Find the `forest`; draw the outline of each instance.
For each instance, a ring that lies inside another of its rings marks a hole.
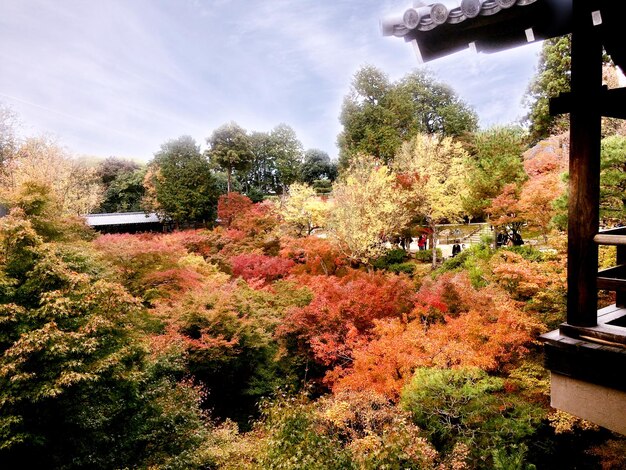
[[[528,90],[530,110],[526,124],[480,130],[476,114],[448,87],[427,73],[414,72],[393,83],[376,67],[365,66],[357,72],[341,108],[338,162],[316,148],[304,150],[290,126],[280,123],[270,132],[248,132],[232,121],[210,133],[205,151],[189,135],[166,141],[146,165],[114,157],[99,161],[75,158],[49,137],[17,138],[12,110],[0,107],[0,201],[7,214],[0,218],[0,458],[3,468],[284,469],[617,469],[626,467],[626,438],[549,407],[549,380],[538,335],[554,329],[565,319],[568,138],[566,119],[549,117],[546,102],[557,84],[567,90],[568,37],[545,41],[538,74]],[[613,226],[626,223],[626,127],[617,120],[604,120],[602,148],[602,225]],[[85,225],[84,213],[155,211],[171,229],[160,233],[100,233]],[[449,224],[471,228],[474,221],[484,224],[483,236],[452,257],[436,245]],[[609,88],[617,85],[616,71],[607,57],[605,80]],[[602,247],[600,265],[612,264],[615,247]],[[428,236],[428,249],[411,251],[409,241]],[[613,293],[601,294],[600,306],[614,303]]]

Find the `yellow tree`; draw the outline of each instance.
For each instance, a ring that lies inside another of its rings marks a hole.
[[[311,235],[315,229],[323,228],[325,226],[329,211],[330,203],[317,196],[315,191],[310,185],[299,183],[294,183],[289,187],[288,194],[283,198],[280,210],[280,215],[289,231],[299,237]]]
[[[412,190],[414,199],[420,201],[414,208],[424,219],[431,230],[433,242],[437,241],[437,225],[446,222],[453,223],[461,220],[464,213],[462,201],[466,196],[468,191],[466,181],[468,154],[459,143],[454,142],[451,137],[442,137],[431,135],[420,134],[409,141],[404,143],[394,159],[394,170],[402,174],[413,174],[418,176]],[[433,267],[437,264],[436,251],[433,248]],[[435,247],[435,242],[430,245]]]
[[[103,193],[103,189],[98,180],[95,169],[74,158],[64,149],[53,140],[45,137],[32,137],[27,139],[20,145],[11,161],[6,165],[0,186],[2,197],[5,201],[11,199],[11,194],[21,191],[26,185],[33,184],[50,187],[51,195],[56,203],[59,213],[65,215],[80,215],[88,213],[100,204]]]
[[[381,255],[385,250],[385,242],[387,237],[396,232],[408,221],[409,214],[402,203],[403,191],[397,186],[396,177],[387,166],[370,157],[360,156],[354,158],[350,167],[333,186],[334,205],[328,223],[329,234],[335,239],[346,256],[354,262],[367,264],[371,259]]]

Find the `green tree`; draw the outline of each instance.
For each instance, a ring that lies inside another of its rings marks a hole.
[[[421,368],[416,370],[412,380],[403,390],[402,404],[405,409],[412,413],[414,422],[425,431],[437,449],[446,453],[451,452],[456,444],[463,443],[469,447],[474,465],[478,468],[494,468],[491,460],[494,452],[501,448],[510,449],[524,443],[524,440],[530,438],[539,426],[544,413],[540,405],[524,401],[519,395],[506,392],[504,379],[489,376],[486,372],[476,368],[450,369],[437,369]],[[505,455],[497,454],[498,459],[504,460]]]
[[[244,173],[249,169],[253,158],[249,137],[244,129],[234,122],[230,122],[216,129],[207,140],[209,147],[207,154],[211,162],[219,168],[226,171],[228,180],[227,192],[231,192],[231,183],[233,172]]]
[[[567,116],[551,116],[549,112],[549,99],[557,96],[563,92],[568,92],[570,88],[571,56],[571,37],[567,35],[548,39],[544,41],[537,71],[526,92],[525,101],[529,106],[529,112],[525,119],[529,126],[530,141],[536,142],[553,134],[562,132],[568,128]]]
[[[108,186],[105,192],[103,201],[100,206],[100,212],[129,212],[142,210],[141,203],[145,193],[145,189],[143,183],[146,173],[146,167],[129,172],[125,172],[118,175]]]
[[[139,211],[141,208],[141,200],[144,194],[143,180],[146,172],[144,167],[133,161],[114,157],[109,157],[100,163],[97,168],[96,173],[100,180],[105,190],[103,199],[98,210],[101,212],[120,212]]]
[[[275,157],[273,150],[272,140],[269,133],[255,131],[250,134],[250,143],[252,155],[252,159],[250,167],[246,175],[241,178],[244,192],[255,202],[262,199],[264,195],[276,193],[278,175],[276,170]]]
[[[177,224],[184,222],[196,222],[211,223],[215,220],[218,194],[217,182],[206,159],[200,152],[199,147],[191,136],[182,136],[177,139],[168,141],[162,145],[160,150],[149,165],[149,169],[145,179],[147,186],[147,197],[143,199],[147,208],[154,210],[164,217],[169,217]]]
[[[602,216],[622,223],[626,222],[626,137],[616,135],[608,137],[602,140],[601,147],[601,206]]]
[[[300,180],[300,174],[302,162],[302,144],[297,138],[295,131],[289,126],[285,124],[280,124],[271,131],[270,136],[272,143],[272,149],[277,175],[278,183],[283,193],[293,183]]]
[[[392,161],[396,152],[402,143],[420,132],[456,136],[476,129],[477,119],[476,114],[462,102],[448,86],[437,82],[433,77],[425,72],[413,72],[394,84],[385,74],[373,66],[365,66],[355,74],[349,94],[344,98],[340,119],[343,129],[338,138],[340,153],[340,166],[343,170],[348,166],[352,157],[359,153],[371,155],[387,163]]]
[[[465,210],[473,217],[479,218],[485,216],[485,210],[491,202],[501,191],[503,186],[509,183],[520,183],[525,179],[526,175],[524,170],[522,153],[525,149],[523,131],[518,127],[495,127],[490,129],[473,134],[468,145],[470,154],[469,163],[469,175],[467,179],[468,191],[468,196],[463,202]]]
[[[318,149],[308,149],[305,153],[301,171],[302,175],[302,181],[310,185],[314,185],[316,181],[323,180],[334,181],[337,176],[337,167],[336,163],[332,161],[327,153]]]
[[[21,209],[15,209],[0,221],[0,382],[0,459],[7,468],[197,468],[203,465],[198,456],[202,444],[208,437],[208,428],[200,410],[198,390],[177,384],[173,379],[174,370],[165,363],[150,362],[141,325],[145,323],[140,303],[117,284],[76,269],[77,263],[66,262],[62,248],[54,242],[46,242],[34,228],[27,213]]]

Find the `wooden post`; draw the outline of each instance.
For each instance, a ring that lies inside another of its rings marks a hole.
[[[568,288],[567,311],[567,323],[576,326],[597,326],[597,288],[598,248],[592,239],[599,229],[599,191],[601,124],[600,105],[602,85],[602,45],[592,22],[590,3],[586,0],[573,0],[573,24],[571,58],[571,85],[572,105],[570,117],[570,160],[569,164],[570,184],[568,223],[568,267],[567,274]]]

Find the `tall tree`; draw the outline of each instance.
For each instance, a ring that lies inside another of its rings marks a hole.
[[[454,136],[475,130],[477,125],[477,117],[471,109],[461,101],[449,87],[436,81],[432,76],[424,72],[415,72],[394,83],[389,81],[386,75],[373,66],[365,66],[355,74],[350,92],[344,99],[340,119],[343,129],[338,138],[340,150],[340,166],[343,170],[348,166],[352,156],[361,153],[371,155],[387,163],[391,162],[402,142],[409,139],[419,132]]]
[[[250,142],[252,158],[250,167],[245,175],[241,178],[244,191],[255,202],[261,200],[264,195],[271,194],[276,192],[278,175],[276,170],[275,157],[273,150],[272,140],[269,133],[255,131],[250,134]]]
[[[0,104],[0,173],[4,167],[14,155],[18,145],[16,136],[17,116],[10,108],[4,105]]]
[[[418,184],[413,187],[417,197],[421,197],[421,204],[416,208],[421,214],[432,232],[432,241],[437,242],[437,225],[446,222],[455,222],[460,220],[464,214],[463,201],[467,196],[467,153],[460,144],[455,142],[449,137],[442,138],[432,135],[420,134],[403,144],[394,161],[394,167],[397,171],[414,173],[419,176]],[[433,248],[433,267],[437,264],[436,251]]]
[[[207,140],[207,144],[209,145],[208,156],[211,162],[221,169],[226,171],[228,180],[227,192],[231,192],[231,183],[233,171],[244,173],[250,167],[253,157],[249,137],[244,129],[234,122],[230,122],[216,129]]]
[[[520,127],[495,127],[490,129],[473,134],[468,145],[470,156],[469,161],[468,196],[463,202],[467,213],[473,217],[482,217],[486,208],[490,205],[492,199],[498,195],[504,185],[512,182],[521,183],[526,177],[524,170],[522,154],[525,148],[524,143],[524,133]]]
[[[274,158],[279,183],[283,193],[293,183],[300,180],[300,174],[302,162],[302,154],[303,150],[301,142],[299,141],[295,132],[291,127],[285,124],[279,124],[270,133],[273,148]]]
[[[548,39],[544,41],[537,72],[530,84],[525,97],[525,101],[530,107],[526,120],[529,124],[530,140],[536,142],[552,134],[562,132],[568,128],[568,123],[565,116],[555,117],[549,114],[549,99],[557,96],[562,92],[570,91],[571,51],[571,37],[567,35]]]
[[[148,186],[147,190],[146,207],[156,211],[163,216],[171,218],[177,225],[183,222],[196,222],[211,223],[215,220],[218,194],[217,183],[206,158],[201,154],[200,149],[193,138],[189,136],[183,136],[162,144],[161,149],[155,156],[149,166],[145,181]]]

